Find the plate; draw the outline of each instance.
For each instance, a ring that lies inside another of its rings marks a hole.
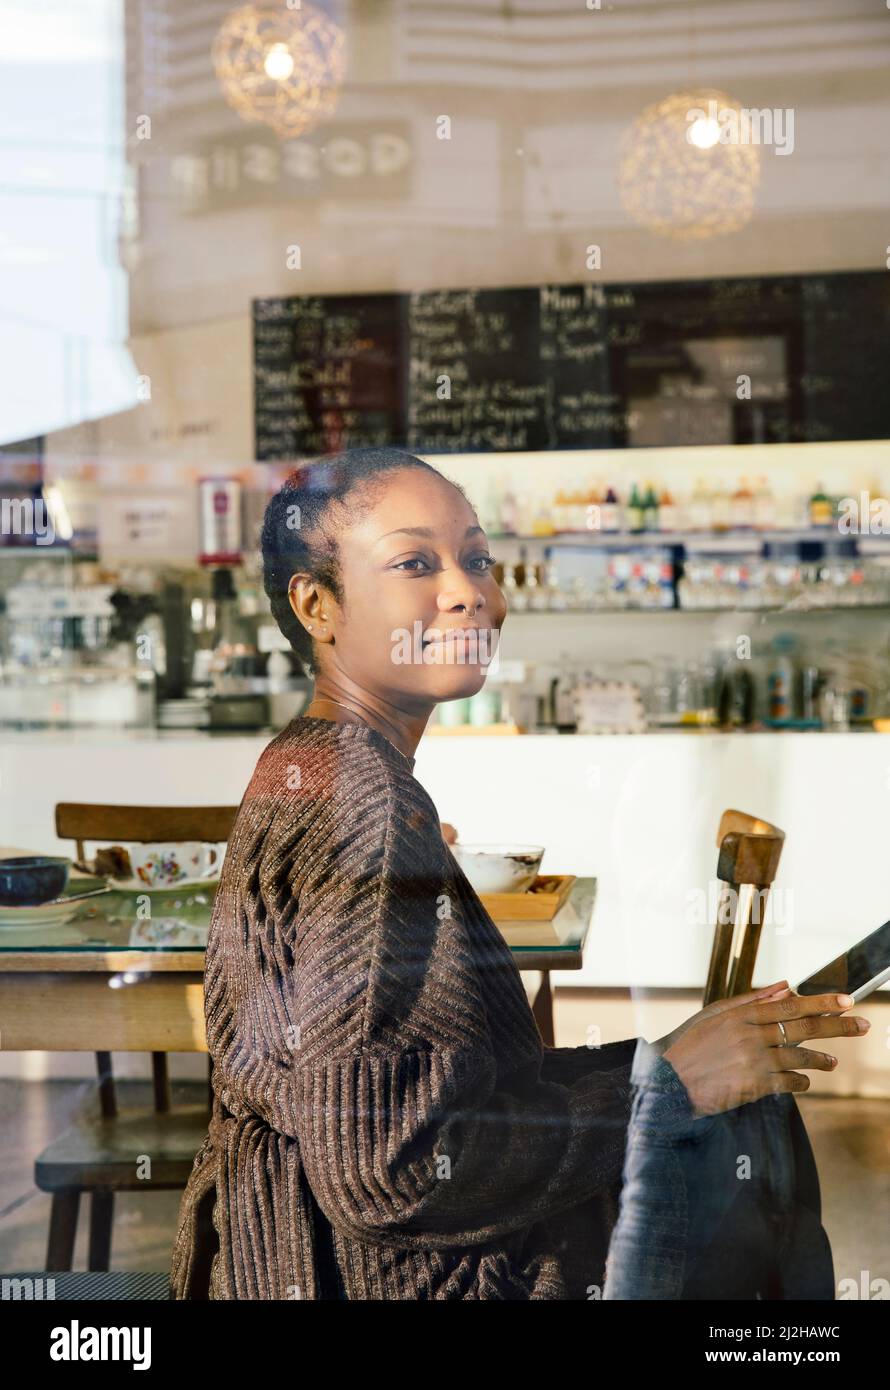
[[[75,916],[85,901],[94,901],[102,895],[101,890],[97,893],[91,893],[28,907],[12,907],[0,905],[0,928],[7,927],[19,930],[64,924]]]

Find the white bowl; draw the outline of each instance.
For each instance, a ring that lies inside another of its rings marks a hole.
[[[458,843],[451,848],[461,868],[478,895],[506,892],[525,892],[537,877],[545,848],[538,846],[503,844],[466,845]]]

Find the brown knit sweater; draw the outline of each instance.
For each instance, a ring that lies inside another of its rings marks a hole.
[[[512,955],[441,836],[437,809],[413,775],[414,763],[369,727],[300,716],[265,749],[243,800],[227,850],[205,955],[205,1014],[215,1093],[212,1120],[182,1198],[171,1274],[177,1299],[583,1299],[598,1296],[617,1205],[633,1095],[630,1076],[637,1040],[575,1049],[544,1049]]]

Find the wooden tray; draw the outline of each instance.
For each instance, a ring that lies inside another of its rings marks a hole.
[[[501,920],[516,923],[526,921],[530,923],[551,920],[564,905],[576,880],[575,875],[538,875],[529,889],[524,892],[510,892],[480,895],[481,900],[489,915],[495,921]]]

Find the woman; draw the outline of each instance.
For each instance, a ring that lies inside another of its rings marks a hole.
[[[634,1087],[630,1078],[638,1040],[571,1049],[544,1049],[510,951],[445,844],[435,807],[413,775],[415,749],[436,704],[478,692],[507,610],[482,529],[462,490],[414,456],[387,449],[353,451],[300,470],[269,503],[263,530],[265,585],[277,623],[316,678],[312,702],[262,754],[232,830],[210,929],[205,964],[205,1012],[215,1094],[211,1124],[182,1199],[172,1270],[173,1297],[225,1299],[556,1299],[598,1296],[617,1207]],[[705,1011],[652,1048],[658,1075],[677,1084],[686,1123],[769,1092],[806,1089],[807,1078],[791,1068],[828,1066],[820,1053],[778,1046],[776,1020],[838,1010],[835,997],[776,1004],[756,1003],[763,993],[744,998],[745,1049],[720,1050],[714,1016]],[[847,1019],[820,1019],[810,1037],[846,1032]]]

